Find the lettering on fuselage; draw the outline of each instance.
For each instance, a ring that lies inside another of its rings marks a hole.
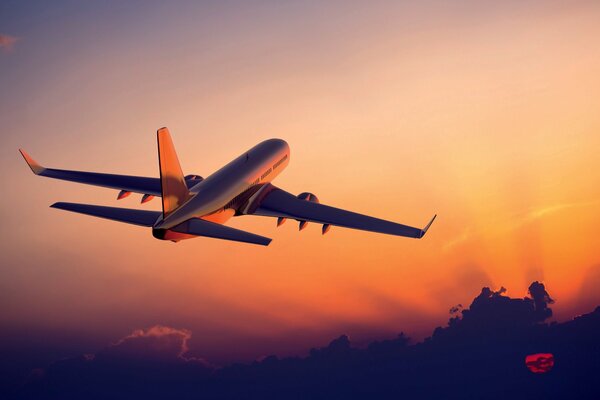
[[[286,153],[282,158],[273,165],[273,169],[275,169],[285,161],[288,157],[288,156]]]
[[[272,172],[272,168],[269,168],[268,170],[264,172],[261,176],[261,180],[263,180]]]
[[[284,162],[288,157],[288,155],[286,154],[270,168],[261,175],[260,180],[261,181],[265,179],[269,174]],[[258,179],[252,184],[258,183],[259,179]]]

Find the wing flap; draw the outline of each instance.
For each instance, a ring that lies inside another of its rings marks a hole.
[[[64,210],[93,216],[141,226],[149,227],[153,226],[157,219],[161,216],[161,212],[157,211],[140,210],[123,208],[111,207],[85,204],[62,202],[57,202],[50,206],[50,207]]]
[[[20,149],[21,154],[29,166],[36,175],[57,179],[74,182],[139,193],[157,196],[161,196],[161,183],[159,178],[142,177],[125,175],[110,174],[68,170],[45,168],[38,163],[28,154],[24,150]]]
[[[289,193],[275,187],[262,200],[259,206],[253,214],[257,215],[288,218],[312,222],[393,235],[415,238],[422,238],[433,221],[435,216],[424,229],[417,228],[344,210],[322,204],[301,200]]]
[[[261,245],[266,246],[271,242],[270,238],[265,237],[216,223],[200,219],[195,218],[187,221],[170,229],[173,231],[182,233],[227,240]]]

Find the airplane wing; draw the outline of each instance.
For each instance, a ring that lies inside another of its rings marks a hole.
[[[142,177],[134,176],[109,174],[90,172],[76,171],[46,168],[39,164],[27,154],[24,150],[20,149],[20,152],[34,174],[41,176],[86,184],[121,190],[128,192],[133,192],[157,196],[161,196],[161,184],[159,178]]]
[[[160,211],[152,211],[132,209],[111,207],[76,203],[58,202],[51,205],[50,207],[78,213],[116,221],[136,225],[148,227],[152,227],[154,224],[162,214]]]
[[[433,222],[436,216],[422,229],[404,225],[356,213],[325,205],[300,199],[286,191],[273,187],[261,201],[257,209],[251,214],[256,215],[287,218],[292,218],[301,221],[308,221],[326,225],[330,225],[387,234],[415,238],[423,237]]]

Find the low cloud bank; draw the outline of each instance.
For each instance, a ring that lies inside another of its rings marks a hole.
[[[95,354],[59,361],[44,370],[35,370],[28,382],[9,394],[14,398],[106,399],[137,398],[217,398],[221,399],[258,398],[314,399],[385,398],[436,398],[453,399],[476,398],[496,399],[503,398],[597,398],[600,388],[597,377],[600,372],[600,308],[565,323],[546,323],[552,312],[550,305],[554,302],[542,283],[533,281],[525,298],[511,298],[505,295],[505,288],[495,291],[485,286],[468,308],[453,307],[447,326],[435,328],[432,336],[420,343],[410,344],[409,338],[401,332],[397,338],[375,342],[362,349],[353,347],[349,337],[344,334],[325,347],[312,349],[307,357],[279,358],[271,355],[251,364],[237,364],[221,368],[212,367],[202,360],[186,356],[190,331],[161,326],[136,331]],[[554,367],[546,374],[533,374],[525,363],[526,355],[546,352],[554,357]]]

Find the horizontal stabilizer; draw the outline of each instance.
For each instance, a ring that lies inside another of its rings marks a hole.
[[[271,242],[270,238],[265,237],[223,225],[200,219],[195,218],[187,221],[170,229],[173,231],[181,233],[227,240],[242,242],[267,246]]]
[[[76,203],[58,202],[50,206],[50,207],[64,210],[93,216],[117,221],[137,225],[148,227],[152,227],[161,215],[161,212],[157,211],[140,210],[123,208],[111,207]]]

